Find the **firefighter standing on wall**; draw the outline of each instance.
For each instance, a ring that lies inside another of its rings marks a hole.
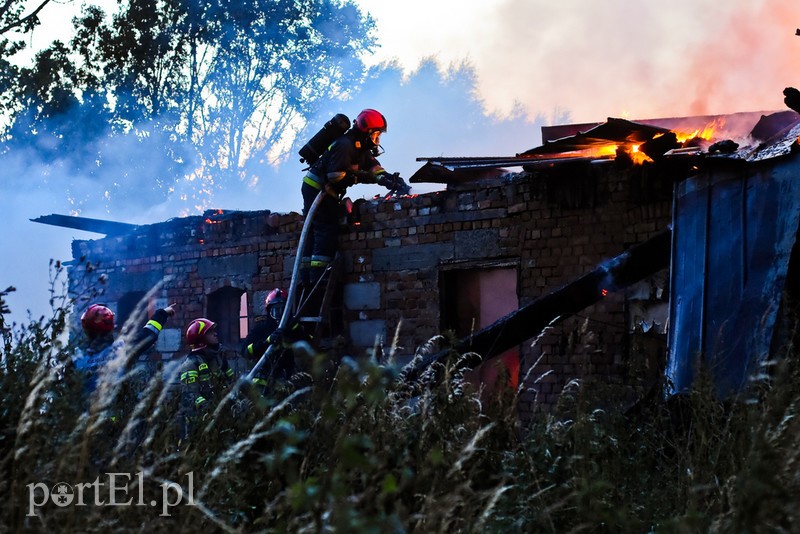
[[[181,406],[181,438],[185,439],[210,412],[209,408],[222,397],[222,390],[232,383],[234,376],[233,369],[229,366],[226,355],[221,351],[215,323],[205,318],[197,318],[188,325],[185,337],[190,350],[180,370],[180,381],[182,385]]]
[[[334,141],[316,162],[312,164],[303,180],[302,191],[304,202],[304,216],[308,215],[310,207],[321,191],[327,193],[316,209],[310,229],[311,235],[302,252],[301,285],[315,284],[337,252],[338,240],[339,202],[348,187],[360,183],[378,184],[405,195],[411,190],[397,174],[388,174],[375,157],[381,153],[380,136],[387,131],[387,121],[381,113],[373,109],[365,109],[354,119],[352,127]]]

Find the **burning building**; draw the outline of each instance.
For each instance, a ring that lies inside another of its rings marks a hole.
[[[698,355],[712,368],[721,367],[720,391],[736,390],[760,362],[780,331],[780,317],[797,291],[798,165],[797,160],[798,114],[789,112],[639,121],[611,119],[604,123],[543,128],[543,146],[505,158],[419,158],[426,162],[409,181],[446,183],[444,190],[427,194],[356,201],[342,216],[339,273],[324,314],[310,318],[322,344],[350,353],[408,362],[441,333],[452,333],[459,349],[483,354],[472,375],[489,387],[505,372],[521,390],[521,416],[556,403],[565,385],[573,379],[614,386],[631,400],[660,385],[666,371],[676,392],[690,386]],[[154,362],[183,355],[181,328],[200,315],[218,322],[222,344],[237,349],[252,323],[264,314],[264,296],[275,287],[288,287],[302,223],[300,214],[211,210],[204,214],[139,226],[49,215],[38,221],[99,231],[105,238],[74,241],[69,291],[80,298],[102,276],[106,281],[103,299],[124,320],[144,297],[153,309],[175,301],[179,312],[149,358]],[[436,358],[434,349],[421,364]]]

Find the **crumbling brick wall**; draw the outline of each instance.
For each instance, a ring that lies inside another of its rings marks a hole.
[[[639,169],[591,168],[565,175],[516,173],[499,182],[462,184],[446,192],[390,201],[366,201],[355,204],[356,225],[343,237],[348,285],[371,284],[382,289],[381,304],[367,313],[348,312],[347,321],[351,326],[367,320],[391,336],[399,325],[401,350],[412,351],[440,332],[439,274],[444,264],[512,260],[518,265],[518,295],[521,307],[575,279],[634,244],[645,241],[666,228],[671,220],[671,183],[669,177]],[[641,387],[656,379],[665,346],[665,337],[630,333],[625,293],[612,293],[577,317],[562,321],[535,342],[521,346],[521,374],[530,378],[522,388],[519,405],[522,415],[557,403],[564,385],[573,379]],[[632,363],[628,358],[630,351],[636,351],[638,359]]]
[[[670,223],[670,190],[667,176],[642,176],[642,170],[591,167],[566,170],[566,174],[524,173],[452,186],[446,191],[393,199],[358,200],[344,222],[340,241],[344,269],[341,281],[341,320],[349,352],[359,355],[379,344],[383,358],[392,350],[401,362],[411,357],[417,348],[441,332],[440,274],[453,265],[477,266],[495,263],[516,266],[518,299],[522,306],[593,269],[596,265],[664,229]],[[181,331],[192,318],[207,315],[207,295],[227,286],[247,293],[250,316],[263,315],[263,298],[272,287],[288,287],[302,221],[298,213],[208,211],[205,215],[180,218],[138,228],[128,235],[74,242],[69,290],[83,296],[101,275],[107,279],[102,300],[112,306],[130,291],[151,292],[151,308],[175,302],[177,311],[151,359],[168,359],[182,355]],[[564,384],[575,378],[593,378],[610,383],[624,383],[631,378],[626,352],[632,347],[623,294],[612,294],[577,317],[566,319],[547,332],[534,346],[529,342],[520,347],[522,375],[530,374],[520,397],[521,416],[556,403]]]

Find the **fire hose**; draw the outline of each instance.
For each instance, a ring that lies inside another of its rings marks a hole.
[[[306,241],[310,232],[311,222],[317,209],[324,197],[325,192],[321,191],[317,196],[307,212],[298,242],[298,246],[285,307],[278,327],[279,331],[284,331],[293,315],[294,303],[297,290],[299,272],[301,268],[302,254]],[[258,371],[268,360],[276,345],[272,343],[265,352],[252,368],[245,378],[251,382]]]
[[[302,252],[309,235],[312,220],[317,209],[325,195],[325,191],[321,191],[317,196],[307,212],[298,242],[298,246],[285,307],[277,331],[286,331],[288,325],[293,316],[294,305],[301,266]],[[383,175],[378,183],[388,188],[392,194],[404,195],[409,193],[411,189],[399,175],[399,172],[389,175]],[[277,344],[271,344],[246,376],[247,380],[252,381],[258,371],[269,359]],[[319,279],[311,291],[316,291]]]

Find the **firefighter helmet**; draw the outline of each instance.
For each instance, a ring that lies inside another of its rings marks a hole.
[[[198,351],[204,349],[209,346],[208,334],[212,332],[216,327],[216,323],[205,318],[197,318],[190,323],[186,331],[186,340],[192,351]]]
[[[361,132],[368,133],[374,131],[387,132],[387,122],[384,116],[379,112],[373,109],[366,109],[361,111],[354,122],[355,127]]]
[[[84,331],[90,338],[96,338],[113,331],[115,326],[115,316],[114,312],[104,305],[98,304],[91,304],[84,312],[81,317],[81,324]]]
[[[265,302],[268,315],[276,320],[280,320],[288,297],[287,292],[279,288],[275,288],[267,295]]]

